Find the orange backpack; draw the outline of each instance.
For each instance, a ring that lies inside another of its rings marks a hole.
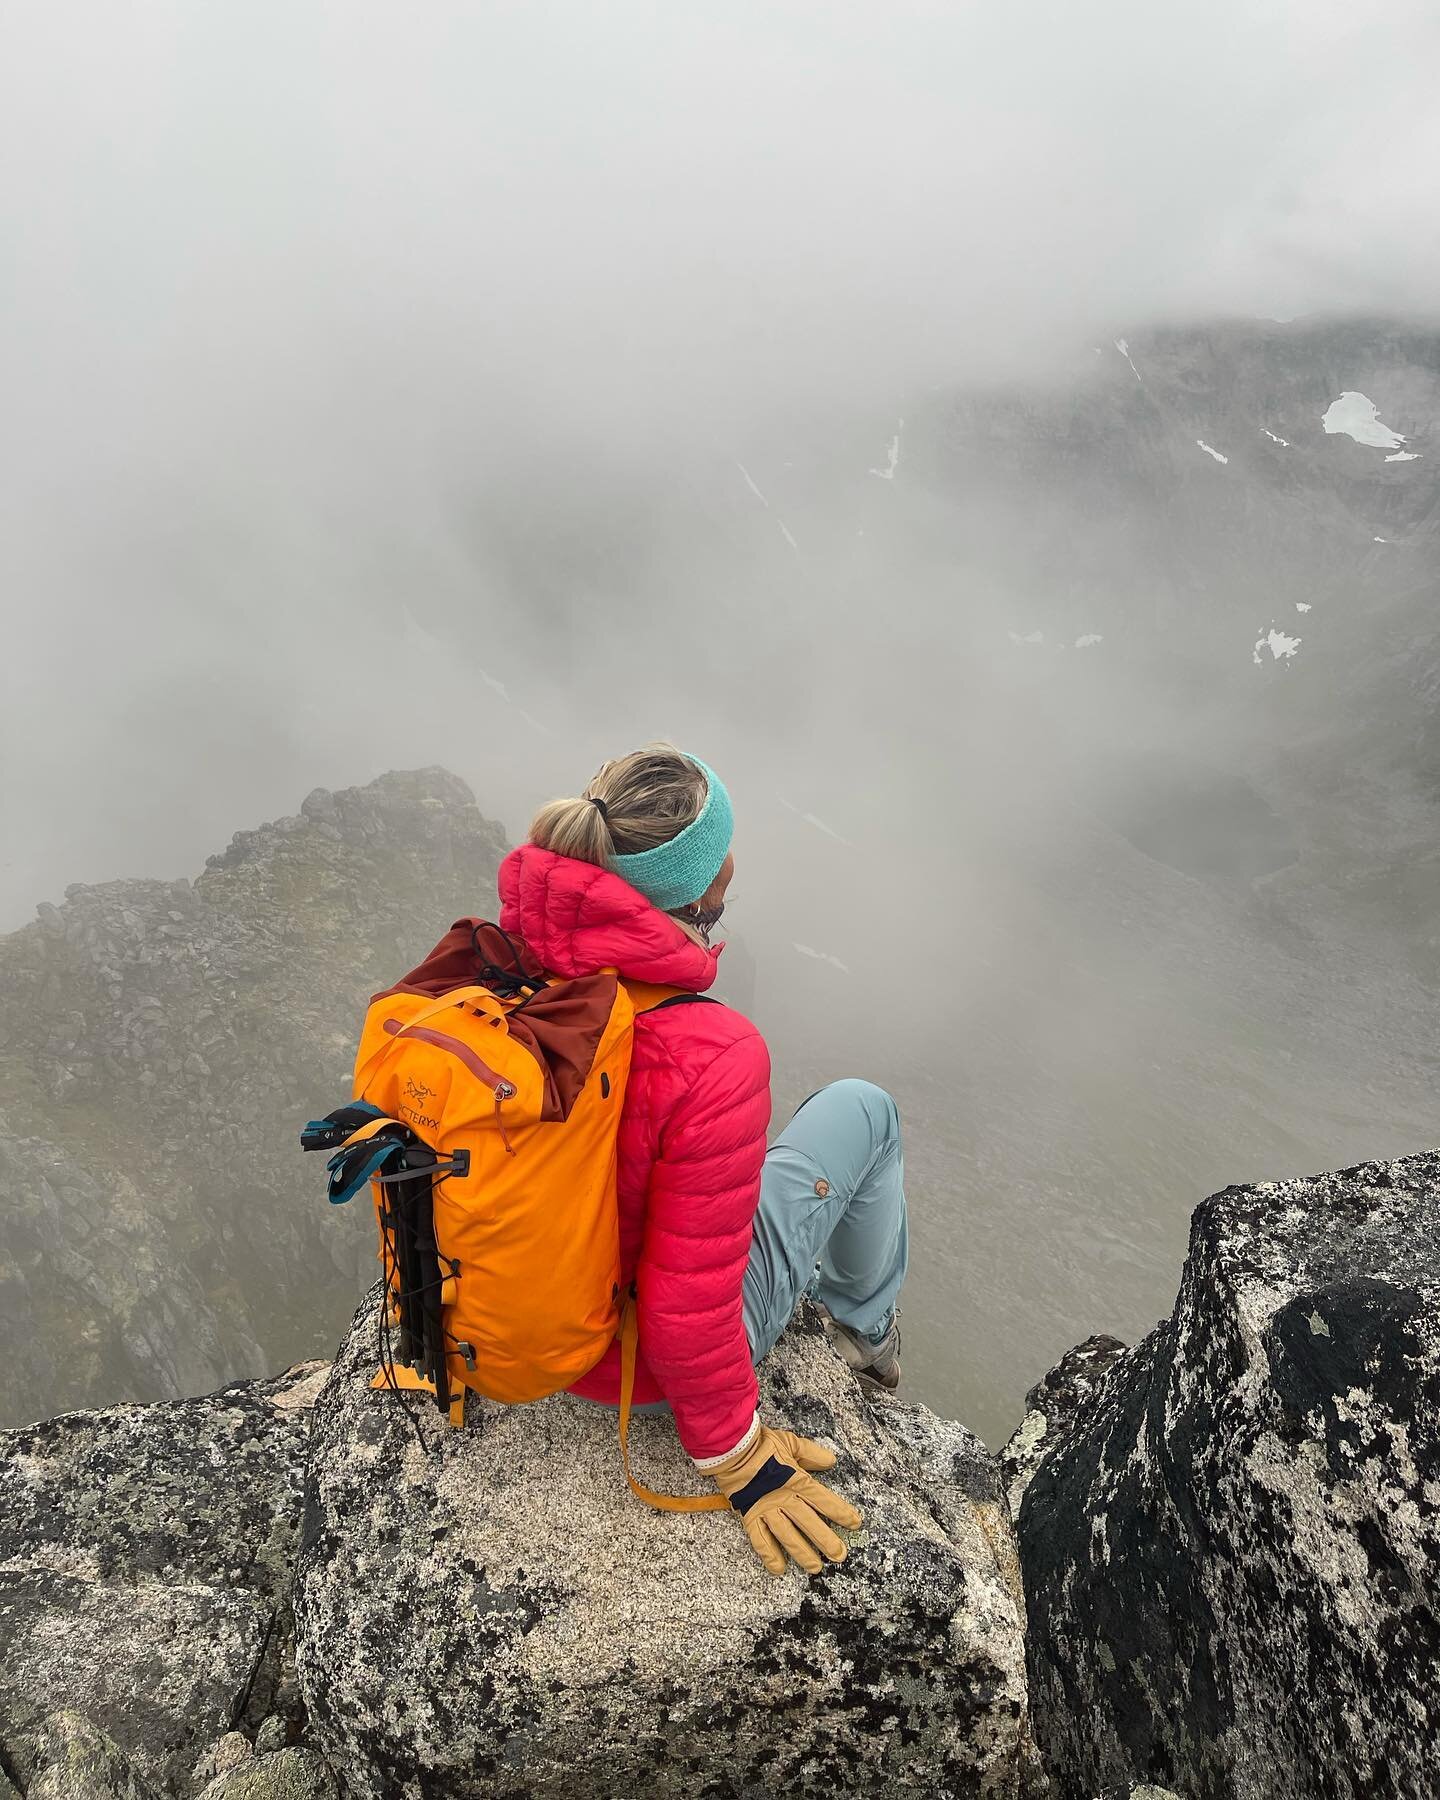
[[[429,1391],[456,1426],[463,1423],[466,1388],[503,1403],[530,1402],[567,1388],[595,1366],[620,1331],[622,1342],[621,1444],[630,1485],[649,1504],[687,1511],[726,1504],[721,1496],[680,1500],[650,1492],[629,1475],[627,1439],[637,1340],[634,1300],[621,1307],[616,1145],[637,1013],[702,997],[623,981],[611,970],[572,981],[546,980],[504,997],[481,985],[456,988],[439,996],[394,990],[371,1001],[357,1053],[352,1104],[307,1127],[303,1147],[330,1150],[330,1199],[339,1204],[373,1183],[386,1302],[375,1386]]]

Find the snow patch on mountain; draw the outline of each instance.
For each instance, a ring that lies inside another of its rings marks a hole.
[[[768,500],[756,483],[743,463],[737,460],[736,466],[750,490],[767,510],[769,506]]]
[[[774,513],[769,500],[757,484],[743,463],[736,459],[735,465],[751,491],[765,509]],[[775,513],[775,519],[779,530],[792,550],[798,552],[798,544],[783,520]]]
[[[1115,341],[1115,348],[1122,354],[1134,373],[1138,382],[1143,385],[1143,380],[1129,352],[1127,339],[1121,338]]]
[[[1283,447],[1291,447],[1290,442],[1279,436],[1267,428],[1262,427],[1261,429],[1264,434],[1277,444]]]
[[[1007,633],[1011,643],[1018,646],[1035,646],[1042,645],[1044,641],[1043,631],[1035,630],[1022,635],[1012,630]]]
[[[420,622],[408,608],[401,607],[401,636],[406,652],[411,661],[426,666],[454,666],[455,654]],[[472,661],[467,665],[486,687],[508,706],[531,728],[542,735],[552,736],[551,730],[524,707],[514,696],[505,682]]]
[[[1400,451],[1387,455],[1383,460],[1388,463],[1401,462],[1419,459],[1418,453],[1414,453],[1406,451]]]
[[[796,942],[792,946],[798,953],[810,959],[823,962],[846,974],[850,973],[848,966],[832,954],[814,948],[808,945]]]
[[[400,609],[401,638],[407,654],[421,664],[431,663],[435,666],[445,666],[449,659],[449,654],[437,638],[418,620],[407,606],[402,605]],[[487,675],[482,677],[502,698],[508,700],[509,696],[503,686]]]
[[[1403,435],[1397,433],[1379,421],[1377,405],[1361,392],[1346,390],[1329,406],[1322,418],[1322,425],[1327,434],[1345,434],[1361,445],[1395,450],[1405,442]]]
[[[1093,633],[1086,633],[1076,638],[1074,647],[1078,650],[1100,645],[1103,641],[1103,634]]]
[[[1302,639],[1289,637],[1272,625],[1268,633],[1261,636],[1256,642],[1252,659],[1257,666],[1262,663],[1262,651],[1268,647],[1274,661],[1293,658],[1302,644]]]
[[[1296,602],[1296,608],[1297,612],[1304,613],[1308,613],[1312,608],[1312,603]]]
[[[815,829],[844,845],[848,845],[849,841],[812,812],[803,810],[783,795],[777,793],[776,797],[781,806]]]
[[[1195,444],[1220,464],[1227,464],[1229,459],[1227,455],[1221,453],[1203,440],[1197,439]]]
[[[894,480],[899,461],[901,441],[905,421],[902,417],[898,422],[895,434],[891,438],[888,449],[887,464],[885,468],[870,468],[868,472],[880,479],[890,481]]]

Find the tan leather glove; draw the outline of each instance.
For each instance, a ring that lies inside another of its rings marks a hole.
[[[821,1444],[792,1433],[761,1427],[752,1443],[709,1472],[740,1518],[753,1549],[765,1568],[778,1577],[785,1572],[787,1555],[810,1574],[820,1573],[822,1555],[837,1563],[846,1559],[847,1547],[826,1521],[853,1529],[861,1524],[863,1515],[852,1504],[814,1480],[811,1471],[833,1468],[836,1455]]]

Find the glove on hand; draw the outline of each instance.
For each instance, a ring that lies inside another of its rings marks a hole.
[[[761,1425],[752,1443],[709,1472],[740,1518],[753,1549],[765,1568],[778,1577],[785,1572],[787,1554],[811,1575],[822,1569],[821,1554],[838,1563],[846,1559],[847,1548],[826,1520],[851,1528],[861,1525],[863,1514],[846,1500],[814,1480],[810,1472],[834,1467],[835,1454],[816,1442],[789,1432],[772,1430]]]

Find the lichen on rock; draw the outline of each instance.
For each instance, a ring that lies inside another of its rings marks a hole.
[[[83,1714],[72,1708],[62,1708],[47,1716],[34,1735],[33,1748],[36,1770],[26,1789],[26,1800],[155,1800],[154,1790],[142,1779],[119,1746]]]
[[[271,1753],[252,1756],[219,1775],[196,1795],[196,1800],[338,1800],[339,1790],[335,1777],[322,1758],[313,1751],[303,1748],[284,1748]]]

